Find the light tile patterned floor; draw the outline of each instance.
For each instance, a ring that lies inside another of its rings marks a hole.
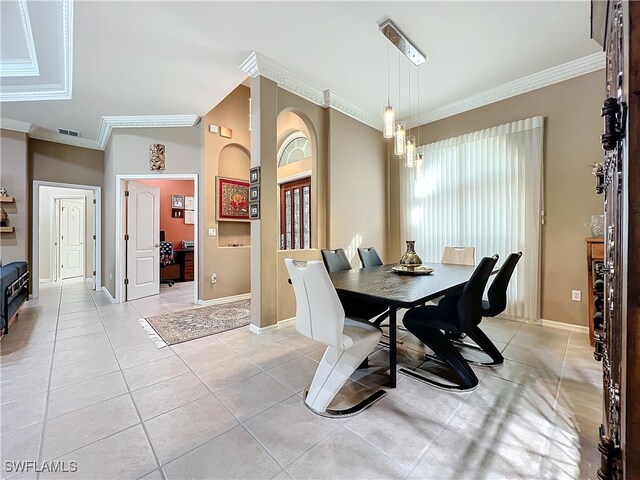
[[[453,479],[540,478],[551,479],[594,478],[599,459],[596,446],[601,404],[601,365],[594,361],[586,335],[498,320],[485,320],[483,326],[504,352],[506,363],[498,369],[476,369],[482,382],[474,392],[465,394],[444,393],[400,374],[398,387],[361,415],[343,421],[314,416],[303,404],[300,393],[312,376],[323,350],[290,327],[271,334],[257,337],[244,328],[158,350],[137,321],[146,315],[192,307],[192,284],[162,287],[162,295],[119,305],[111,304],[103,294],[90,291],[84,283],[66,281],[64,286],[41,285],[41,298],[29,302],[7,337],[0,343],[0,374],[2,478],[132,478],[158,479],[191,478],[345,478]],[[356,373],[336,402],[349,402],[385,381],[386,350],[372,354],[371,367]],[[8,473],[5,461],[77,461],[77,473]],[[404,335],[400,360],[418,367],[422,348],[414,338]]]

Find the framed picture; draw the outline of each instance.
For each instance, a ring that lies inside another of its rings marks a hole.
[[[217,190],[216,195],[216,221],[249,221],[249,183],[243,180],[216,176],[216,186]]]
[[[184,213],[184,223],[187,224],[195,224],[195,217],[194,213],[196,213],[192,210],[185,210]]]
[[[257,166],[250,169],[249,179],[249,183],[252,185],[261,183],[260,182],[260,168],[261,167]]]
[[[172,208],[172,217],[175,218],[183,218],[184,216],[184,209],[180,208]]]
[[[181,195],[172,195],[171,198],[171,204],[173,209],[184,209],[184,207],[185,197]]]
[[[185,196],[184,199],[184,206],[185,210],[194,210],[195,198],[192,196]]]
[[[260,189],[259,185],[251,185],[249,189],[249,201],[251,202],[255,202],[260,200],[259,195]]]
[[[260,217],[260,206],[259,202],[253,202],[249,204],[249,215],[250,219],[259,219]]]

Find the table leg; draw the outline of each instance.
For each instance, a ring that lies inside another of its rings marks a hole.
[[[389,307],[389,358],[390,370],[389,381],[387,385],[390,388],[396,388],[397,363],[397,331],[396,326],[397,318],[396,320],[397,307]]]

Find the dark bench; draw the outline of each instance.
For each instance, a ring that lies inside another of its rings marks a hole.
[[[0,330],[2,334],[6,334],[10,323],[21,307],[28,298],[29,282],[28,262],[20,261],[4,265],[0,267],[0,293],[2,294],[0,326]]]

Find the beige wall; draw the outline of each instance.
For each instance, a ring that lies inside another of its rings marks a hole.
[[[6,188],[9,196],[15,197],[15,203],[4,203],[0,205],[9,214],[9,226],[14,226],[14,233],[0,233],[0,258],[4,264],[16,261],[28,261],[28,249],[30,225],[29,220],[30,199],[29,195],[28,140],[26,134],[7,130],[0,130],[0,185]]]
[[[104,287],[115,297],[115,245],[116,220],[122,216],[116,210],[116,175],[134,175],[139,174],[154,175],[161,179],[163,175],[176,174],[201,174],[202,140],[202,129],[200,125],[192,128],[159,128],[115,129],[105,151],[102,230],[102,279]],[[149,144],[162,143],[166,148],[166,167],[162,173],[149,171],[148,154]],[[204,186],[200,180],[200,190]],[[201,224],[203,219],[197,219]]]
[[[594,181],[589,165],[602,160],[603,154],[599,140],[602,129],[600,110],[603,99],[604,71],[599,71],[422,126],[420,130],[421,143],[427,143],[538,115],[545,116],[544,178],[546,223],[542,228],[542,271],[541,316],[545,319],[581,325],[588,325],[586,253],[585,239],[591,231],[584,225],[591,215],[603,213],[603,198],[594,193]],[[391,158],[389,162],[390,253],[397,256],[401,255],[399,217],[399,193],[398,162]],[[582,302],[571,302],[571,289],[582,290]]]
[[[384,261],[388,258],[386,241],[387,233],[386,202],[386,144],[380,132],[357,121],[336,110],[330,109],[329,166],[329,248],[344,248],[353,266],[359,268],[360,264],[357,252],[358,247],[375,247]]]
[[[250,275],[251,236],[249,222],[216,221],[216,176],[240,179],[248,181],[250,164],[249,101],[250,90],[241,84],[204,117],[201,123],[204,132],[202,178],[203,179],[201,224],[200,239],[204,253],[199,260],[202,281],[199,286],[200,299],[208,300],[251,293]],[[210,124],[232,128],[232,138],[228,139],[207,131]],[[217,229],[217,236],[211,238],[207,233],[210,228]],[[210,277],[215,272],[218,281],[211,285]]]
[[[29,155],[32,168],[32,179],[37,180],[80,185],[103,186],[104,180],[104,152],[96,150],[67,145],[29,138]]]
[[[55,213],[52,209],[54,197],[82,196],[85,200],[85,278],[93,278],[94,262],[94,218],[93,191],[89,190],[40,186],[39,199],[39,280],[53,281],[55,276],[52,271],[52,252],[56,248],[54,244],[57,240],[56,236],[52,232],[52,225],[55,221]]]
[[[251,222],[252,234],[252,323],[262,328],[295,315],[295,300],[291,286],[287,282],[288,276],[283,259],[289,257],[303,260],[320,259],[320,248],[352,248],[352,256],[357,257],[355,247],[362,245],[375,245],[385,257],[386,248],[386,164],[385,145],[379,132],[339,112],[317,106],[291,93],[278,88],[269,80],[259,77],[252,80],[252,104],[255,109],[252,113],[252,165],[261,165],[261,220]],[[277,182],[277,147],[293,129],[308,130],[312,146],[312,250],[279,251],[279,200]],[[295,114],[304,122],[294,121],[291,113]]]

